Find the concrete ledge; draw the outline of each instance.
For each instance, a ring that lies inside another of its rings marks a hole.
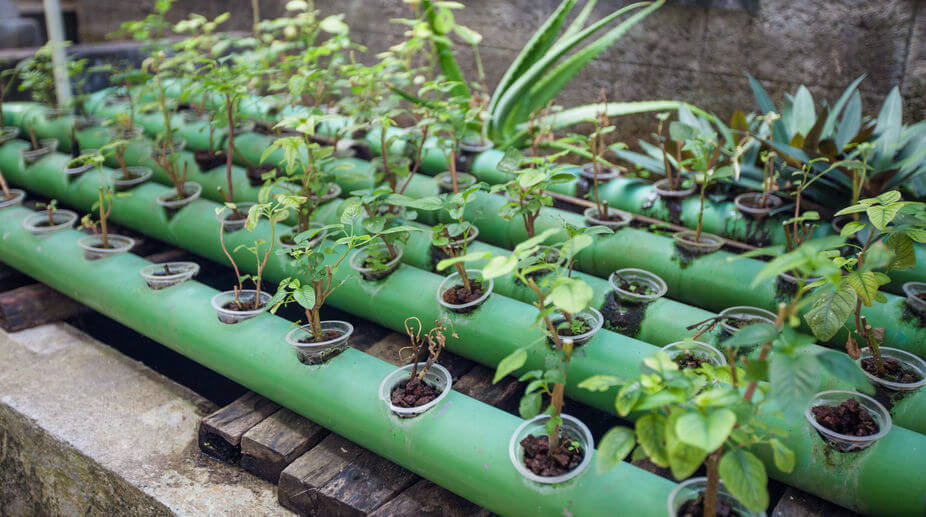
[[[0,331],[0,421],[0,515],[173,515],[280,515],[289,513],[278,505],[272,485],[243,472],[240,468],[214,462],[203,456],[196,445],[197,422],[216,407],[194,393],[65,324],[54,324],[10,334]]]

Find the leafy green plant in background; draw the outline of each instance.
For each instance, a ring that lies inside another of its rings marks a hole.
[[[569,152],[567,151],[541,157],[525,159],[522,153],[517,148],[509,148],[501,161],[497,165],[498,170],[512,175],[513,179],[506,183],[492,186],[491,192],[505,192],[508,202],[502,206],[499,215],[507,221],[520,216],[528,237],[535,237],[535,222],[540,215],[541,207],[552,206],[553,200],[549,193],[553,185],[575,180],[574,174],[562,171],[569,166],[555,164],[555,160]],[[526,163],[528,168],[521,168]]]
[[[266,218],[270,223],[270,242],[259,239],[255,241],[250,245],[242,244],[235,248],[233,252],[244,250],[254,257],[255,263],[255,273],[242,275],[237,263],[227,248],[224,239],[225,224],[219,224],[219,239],[221,248],[232,267],[236,277],[236,284],[233,288],[234,296],[234,311],[243,311],[256,310],[264,306],[261,300],[261,291],[264,272],[276,241],[276,225],[289,217],[288,208],[284,203],[267,203],[254,204],[248,211],[245,227],[249,232],[253,232],[262,218]],[[244,288],[244,283],[248,279],[255,285],[255,295],[250,304],[241,300],[240,295]],[[224,220],[227,208],[234,210],[238,208],[229,202],[226,206],[215,207],[216,215]]]

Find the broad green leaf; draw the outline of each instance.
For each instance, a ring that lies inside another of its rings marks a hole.
[[[771,342],[778,336],[779,330],[775,325],[768,323],[758,323],[750,325],[739,330],[720,345],[723,347],[739,347],[760,345]]]
[[[840,282],[839,287],[826,286],[818,289],[811,307],[807,312],[804,317],[816,337],[822,341],[828,341],[838,332],[855,308],[857,297],[856,292],[848,282]]]
[[[509,374],[522,367],[525,363],[527,359],[527,352],[525,348],[519,348],[501,360],[497,368],[496,373],[493,379],[493,384],[502,379]]]
[[[620,464],[633,449],[636,443],[634,431],[626,427],[620,426],[611,429],[604,435],[599,443],[595,456],[596,458],[596,469],[600,474],[608,471]]]
[[[900,233],[894,233],[884,240],[885,245],[892,251],[893,257],[886,269],[887,271],[907,269],[916,265],[916,258],[914,242],[908,235]]]
[[[789,448],[776,438],[772,438],[769,443],[773,453],[773,460],[777,469],[785,473],[789,473],[793,471],[795,464],[795,453]]]
[[[805,86],[801,85],[798,89],[793,101],[791,114],[792,128],[792,134],[806,135],[813,127],[816,120],[816,114],[812,96],[809,91]]]
[[[612,387],[622,384],[621,380],[616,377],[607,375],[595,375],[586,379],[579,383],[578,388],[595,392],[606,391]]]
[[[483,277],[486,279],[490,279],[500,277],[509,274],[514,271],[517,266],[517,260],[512,256],[495,256],[497,257],[492,257],[483,269]]]
[[[722,445],[729,435],[736,422],[736,415],[728,409],[719,409],[705,414],[698,411],[692,411],[678,418],[675,427],[675,431],[681,441],[708,452],[714,451]]]
[[[721,458],[719,465],[719,472],[726,488],[733,496],[751,510],[755,512],[765,511],[769,504],[769,497],[767,489],[767,476],[764,464],[757,457],[747,450],[739,448],[735,448],[726,452]]]
[[[542,396],[540,392],[535,392],[524,395],[521,400],[519,406],[519,413],[522,419],[529,419],[539,414],[542,401]]]
[[[677,479],[686,479],[696,472],[707,456],[708,452],[684,442],[676,432],[677,422],[683,416],[683,410],[673,411],[666,423],[665,435],[666,439],[666,454],[672,474]]]
[[[333,15],[325,18],[319,23],[319,28],[324,31],[332,34],[341,35],[347,34],[349,31],[348,25],[341,20],[343,15]]]
[[[860,94],[856,91],[852,95],[838,126],[835,141],[836,148],[840,151],[844,149],[855,137],[858,133],[861,126],[862,117],[862,108]]]
[[[524,158],[520,150],[515,147],[509,147],[502,158],[495,167],[500,171],[508,173],[512,173],[518,170],[523,162]]]
[[[626,416],[631,411],[642,396],[641,386],[639,382],[634,382],[621,388],[615,400],[615,407],[619,415]]]
[[[828,371],[836,378],[855,386],[868,386],[867,378],[858,364],[849,357],[846,353],[834,350],[825,349],[815,356],[821,366]]]
[[[802,353],[792,355],[780,353],[772,356],[769,365],[770,396],[774,398],[785,413],[796,415],[800,414],[811,396],[818,391],[820,363],[813,355]]]
[[[884,230],[891,222],[900,210],[902,205],[894,205],[874,205],[867,208],[866,213],[873,226],[879,230]]]
[[[851,221],[846,223],[840,233],[841,236],[847,238],[853,235],[865,227],[864,223],[857,221]]]
[[[301,306],[307,309],[313,308],[316,302],[315,290],[311,284],[307,284],[293,291],[293,299]]]
[[[556,307],[570,314],[574,314],[586,308],[594,295],[594,290],[585,282],[577,278],[569,278],[554,287],[550,294],[550,299]]]
[[[885,279],[878,276],[875,272],[867,271],[854,271],[845,276],[845,280],[852,288],[865,306],[870,306],[877,295],[879,287],[885,283],[889,282],[889,278]]]
[[[666,423],[666,417],[655,414],[648,414],[639,418],[636,423],[635,428],[638,443],[644,450],[651,461],[658,466],[665,468],[669,467],[665,433]]]

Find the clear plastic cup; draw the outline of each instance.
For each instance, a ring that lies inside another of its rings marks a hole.
[[[212,307],[216,310],[219,321],[228,324],[235,324],[252,318],[268,310],[268,305],[272,297],[268,292],[261,291],[260,295],[261,307],[257,309],[244,311],[237,311],[224,308],[225,305],[235,300],[235,291],[225,291],[214,296],[211,300]],[[249,302],[254,300],[256,295],[256,290],[240,290],[238,298],[240,302]]]
[[[598,207],[590,207],[585,209],[583,213],[587,225],[591,226],[600,225],[615,230],[628,225],[633,220],[633,216],[628,212],[608,207],[607,212],[609,216],[619,215],[620,220],[605,220],[599,217]]]
[[[20,133],[20,129],[16,126],[4,126],[0,128],[0,145],[4,144],[18,137]]]
[[[473,141],[464,138],[460,142],[460,149],[462,152],[476,154],[490,150],[494,147],[494,143],[490,140],[480,141]]]
[[[350,322],[331,320],[321,322],[322,332],[334,331],[338,333],[337,337],[318,342],[311,341],[307,342],[301,342],[302,338],[311,340],[313,336],[309,325],[302,326],[291,330],[285,337],[286,342],[297,350],[301,362],[308,365],[320,364],[338,355],[348,347],[349,341],[354,329]]]
[[[732,322],[739,321],[743,321],[747,322],[755,320],[774,324],[777,318],[775,314],[769,311],[757,307],[747,306],[733,306],[720,311],[719,316],[725,316],[734,320],[721,320],[721,327],[730,334],[734,334],[739,331],[739,327],[735,326]]]
[[[625,302],[636,304],[649,303],[665,295],[667,291],[667,285],[663,279],[653,273],[645,270],[634,268],[624,268],[616,271],[609,276],[609,283],[618,298]],[[622,279],[646,286],[654,293],[651,294],[637,293],[623,289],[619,286]]]
[[[679,190],[670,189],[668,179],[663,179],[656,182],[653,186],[657,194],[662,198],[683,198],[688,197],[695,193],[697,188],[697,184],[693,182],[686,188],[682,188]]]
[[[190,279],[199,272],[200,267],[197,263],[181,261],[182,262],[169,262],[157,264],[150,264],[141,268],[140,273],[145,280],[149,288],[155,290],[159,290],[179,284]]]
[[[130,189],[147,181],[152,177],[153,173],[152,168],[141,166],[129,166],[125,169],[133,176],[129,179],[124,179],[121,169],[114,170],[111,175],[111,180],[116,191],[124,191]]]
[[[588,324],[590,328],[587,332],[573,336],[569,336],[559,335],[560,340],[568,339],[572,340],[574,346],[579,346],[583,345],[592,339],[597,332],[601,329],[604,321],[602,314],[597,310],[591,307],[589,307],[573,315],[573,318],[581,318]],[[562,312],[558,310],[551,315],[552,322],[556,325],[565,320]]]
[[[776,209],[782,205],[782,200],[776,196],[772,195],[767,196],[765,208],[756,206],[761,200],[764,194],[759,192],[752,192],[750,193],[744,193],[739,195],[734,198],[734,204],[739,211],[748,216],[757,219],[761,219],[768,215],[771,211]],[[752,204],[747,204],[747,202],[752,202]]]
[[[917,296],[923,293],[926,293],[926,283],[922,282],[906,282],[902,287],[903,290],[907,297],[906,299],[906,303],[909,308],[917,314],[921,316],[926,316],[926,299],[922,299]]]
[[[386,404],[393,414],[401,418],[411,418],[420,415],[434,407],[444,399],[451,390],[452,376],[443,366],[435,363],[428,370],[424,377],[423,381],[440,392],[436,398],[427,404],[410,408],[405,408],[394,405],[391,400],[391,395],[394,389],[401,383],[409,381],[413,366],[407,365],[398,368],[384,378],[379,389],[379,396]],[[417,363],[419,370],[425,366],[425,362]]]
[[[448,193],[453,192],[452,180],[450,171],[445,171],[433,176],[438,186],[440,193]],[[457,184],[458,190],[464,190],[477,183],[477,178],[471,174],[463,172],[457,172]]]
[[[139,138],[143,135],[144,131],[143,128],[137,126],[130,129],[119,127],[115,127],[110,130],[114,137],[121,140],[131,140]]]
[[[23,222],[23,227],[35,235],[41,235],[53,233],[62,230],[72,228],[78,219],[78,215],[72,211],[64,209],[58,209],[53,212],[51,217],[53,224],[49,225],[47,213],[43,212],[32,214],[25,218]]]
[[[516,428],[509,442],[509,456],[515,468],[522,476],[530,481],[540,484],[548,485],[564,483],[582,474],[589,467],[594,451],[594,440],[590,431],[584,423],[572,416],[565,414],[561,414],[562,422],[560,431],[577,440],[585,453],[581,463],[574,469],[560,476],[541,476],[534,473],[524,465],[524,449],[519,443],[529,435],[540,436],[547,436],[546,423],[551,417],[545,414],[541,414],[524,422]]]
[[[699,256],[715,252],[723,246],[723,241],[721,237],[713,234],[702,232],[699,239],[695,241],[696,232],[691,230],[683,230],[673,234],[675,246],[687,252],[692,255]]]
[[[723,353],[716,348],[706,343],[695,341],[678,341],[662,347],[661,350],[667,354],[673,361],[678,356],[684,353],[688,353],[707,362],[718,367],[727,365],[727,360]]]
[[[364,280],[371,281],[376,281],[384,279],[397,269],[400,264],[403,253],[402,247],[394,244],[393,248],[396,254],[392,259],[385,263],[383,268],[378,270],[363,266],[363,262],[371,253],[388,252],[387,247],[375,245],[355,251],[351,256],[349,260],[350,266],[361,275]]]
[[[180,153],[186,148],[187,144],[186,140],[175,135],[172,139],[171,147],[168,149],[162,149],[159,141],[151,152],[151,157],[157,161],[160,159],[170,155]]]
[[[67,177],[75,177],[79,176],[95,167],[94,164],[90,163],[84,164],[75,164],[73,166],[69,163],[64,167],[63,172]],[[87,150],[82,150],[83,154],[95,154],[99,151],[95,149],[85,149]]]
[[[134,239],[125,236],[117,235],[108,235],[109,247],[105,248],[100,238],[93,236],[89,236],[79,239],[77,243],[84,251],[85,260],[96,260],[128,252],[133,247],[135,243]]]
[[[915,355],[900,349],[885,347],[879,347],[880,354],[883,359],[892,359],[902,364],[911,371],[919,375],[920,380],[913,383],[902,383],[886,380],[876,376],[863,369],[863,371],[872,383],[891,391],[904,392],[917,390],[926,384],[926,361]],[[861,350],[861,355],[857,361],[860,367],[862,360],[873,357],[870,348],[866,347]]]
[[[689,501],[696,499],[707,490],[707,477],[691,478],[677,485],[670,494],[668,498],[668,517],[676,517],[684,504]],[[722,501],[730,506],[735,512],[744,517],[766,517],[766,512],[752,512],[741,503],[727,491],[721,480],[718,491],[718,500]]]
[[[32,164],[44,157],[55,152],[58,146],[58,140],[51,138],[53,139],[44,139],[40,140],[41,147],[38,149],[24,149],[20,151],[20,153],[24,161],[28,164]]]
[[[470,225],[463,239],[454,240],[452,238],[446,246],[453,250],[461,250],[465,247],[469,247],[479,236],[479,229],[474,225]]]
[[[599,168],[597,176],[599,183],[617,178],[621,176],[620,170],[616,168],[612,168],[601,164],[599,164]],[[594,163],[587,163],[582,166],[580,170],[580,175],[590,181],[594,181],[595,177],[594,167]]]
[[[827,445],[840,452],[856,452],[866,449],[888,433],[892,423],[890,415],[886,408],[874,399],[866,395],[852,391],[836,390],[831,390],[817,393],[809,402],[805,410],[805,417],[818,432]],[[812,411],[813,407],[821,405],[837,406],[850,398],[854,398],[859,401],[860,405],[869,412],[880,430],[876,433],[866,436],[853,436],[841,434],[831,430],[818,423]]]
[[[281,247],[290,249],[298,247],[294,240],[293,243],[284,242],[283,238],[287,236],[294,238],[296,234],[296,227],[292,227],[289,232],[278,237],[278,242]],[[327,230],[321,230],[311,239],[305,242],[305,246],[309,248],[313,248],[323,241],[327,235]],[[324,225],[317,223],[309,223],[309,230],[323,228]]]
[[[0,197],[0,209],[21,205],[25,197],[25,191],[18,189],[14,189],[9,189],[10,194],[10,198],[4,199]],[[0,191],[0,196],[2,196],[2,191]]]
[[[225,232],[232,232],[240,230],[244,228],[247,222],[248,213],[251,207],[256,205],[256,203],[250,202],[242,202],[238,203],[235,203],[238,213],[243,217],[231,219],[229,217],[233,214],[233,210],[226,206],[222,210],[222,211],[216,214],[216,220],[223,224]]]
[[[176,190],[172,188],[157,197],[155,202],[166,209],[174,211],[184,207],[199,198],[202,190],[201,184],[187,181],[184,185],[183,190],[186,196],[180,200],[176,199]]]
[[[490,279],[484,281],[481,270],[473,269],[466,269],[467,277],[472,281],[477,281],[481,282],[483,289],[483,293],[480,297],[465,304],[450,304],[443,299],[444,293],[449,289],[456,286],[462,286],[462,281],[458,272],[455,272],[445,278],[438,287],[437,294],[437,299],[440,305],[453,312],[464,314],[472,312],[484,303],[488,299],[492,292],[494,285],[494,280]]]
[[[334,199],[338,198],[341,194],[343,190],[337,183],[328,183],[328,188],[325,194],[321,196],[318,200],[318,204],[323,204]]]

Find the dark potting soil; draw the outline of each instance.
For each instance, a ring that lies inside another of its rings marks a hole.
[[[242,211],[238,209],[234,209],[224,218],[228,221],[238,221],[246,219],[248,216],[247,212]]]
[[[868,436],[879,432],[879,427],[867,410],[861,406],[857,399],[851,397],[837,406],[823,405],[813,406],[811,410],[817,422],[831,431],[850,436]]]
[[[324,330],[322,333],[322,339],[317,341],[312,337],[306,335],[297,341],[300,343],[307,344],[319,342],[324,341],[332,340],[342,335],[343,334],[339,332],[334,330]]]
[[[223,155],[207,150],[196,150],[194,153],[194,158],[201,171],[205,172],[219,167],[226,164],[227,160]]]
[[[920,292],[916,294],[915,297],[921,300],[926,301],[926,292]]]
[[[885,376],[878,375],[877,363],[875,358],[866,358],[861,361],[862,368],[868,373],[884,380],[897,383],[910,384],[920,381],[922,378],[918,373],[909,368],[905,368],[903,363],[893,359],[886,358],[882,360],[885,371]]]
[[[704,514],[704,494],[699,494],[696,499],[689,500],[684,503],[677,513],[677,517],[702,517]],[[724,501],[718,498],[716,504],[716,515],[720,517],[741,517],[740,513],[733,509],[731,505]]]
[[[576,316],[577,317],[573,317],[573,324],[571,327],[565,319],[560,319],[553,322],[559,336],[566,337],[580,335],[585,333],[591,330],[591,325],[587,322],[585,318]]]
[[[252,186],[262,186],[264,182],[263,175],[275,170],[275,168],[271,166],[258,166],[256,167],[248,167],[246,173],[248,179]],[[278,170],[276,176],[280,176]]]
[[[600,211],[596,210],[594,213],[594,217],[599,220],[609,222],[622,222],[626,218],[618,213],[610,213],[606,215],[602,215]]]
[[[696,369],[701,367],[705,363],[710,362],[705,359],[697,356],[689,352],[685,352],[678,355],[674,358],[675,363],[679,366],[680,369]]]
[[[440,391],[426,383],[415,378],[410,380],[395,387],[392,392],[391,397],[392,404],[398,407],[407,408],[417,407],[428,403],[432,401],[440,395]]]
[[[727,323],[735,328],[740,329],[744,328],[751,325],[762,323],[766,323],[768,321],[760,318],[738,317],[734,317],[727,320]]]
[[[773,204],[769,202],[771,197],[765,197],[765,203],[762,203],[762,196],[756,197],[749,197],[741,198],[741,204],[751,208],[759,209],[770,208]]]
[[[618,283],[618,287],[623,290],[631,293],[640,295],[651,296],[655,294],[655,292],[649,285],[633,282],[624,278],[619,278]]]
[[[468,291],[463,285],[456,285],[444,291],[442,297],[445,302],[451,305],[462,305],[476,300],[484,294],[484,290],[480,281],[470,280],[471,290]]]
[[[524,464],[530,471],[539,476],[550,477],[563,475],[578,467],[585,455],[585,451],[579,446],[573,446],[575,439],[565,434],[562,439],[551,455],[548,436],[539,436],[529,435],[521,440],[520,444],[524,450]]]
[[[361,262],[361,268],[368,269],[375,271],[382,271],[386,269],[386,264],[392,261],[395,257],[388,253],[384,253],[373,255],[369,255]]]
[[[265,304],[259,304],[254,300],[252,300],[240,303],[233,300],[223,305],[222,308],[229,311],[240,312],[256,310],[262,308]]]

